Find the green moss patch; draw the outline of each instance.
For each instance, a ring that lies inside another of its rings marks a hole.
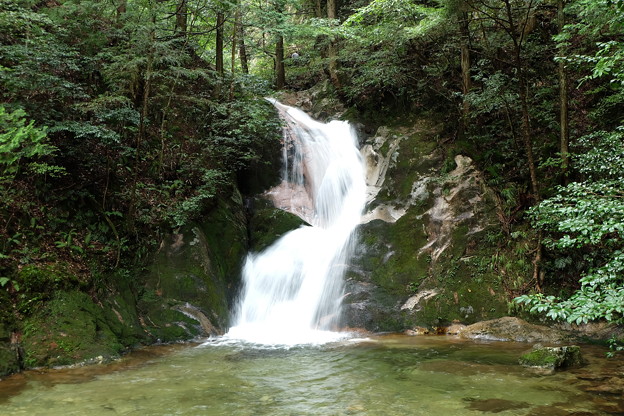
[[[66,365],[100,356],[107,357],[114,356],[120,353],[124,348],[108,325],[103,311],[103,307],[95,304],[87,294],[76,291],[69,292],[57,292],[51,301],[24,322],[22,344],[25,354],[25,363],[27,367],[40,366]]]

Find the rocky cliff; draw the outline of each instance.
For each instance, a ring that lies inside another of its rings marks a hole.
[[[507,296],[501,288],[501,276],[488,265],[497,248],[488,242],[488,235],[497,233],[499,226],[495,196],[486,185],[482,175],[468,156],[450,153],[441,144],[441,126],[425,119],[417,119],[409,125],[378,128],[374,134],[364,140],[361,150],[367,162],[368,206],[362,222],[359,248],[348,276],[345,303],[345,324],[377,331],[401,330],[415,326],[436,327],[459,321],[466,324],[507,314]]]

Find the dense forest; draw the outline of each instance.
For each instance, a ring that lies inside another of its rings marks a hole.
[[[281,133],[280,123],[265,97],[279,90],[304,90],[324,83],[324,94],[345,104],[350,119],[374,126],[425,114],[442,121],[450,139],[440,144],[451,154],[466,154],[476,161],[499,200],[500,233],[493,237],[502,248],[520,239],[528,243],[526,277],[510,294],[517,304],[552,318],[578,323],[599,320],[624,322],[624,8],[623,0],[419,0],[152,0],[0,0],[0,321],[17,324],[59,290],[74,287],[97,299],[113,276],[129,276],[143,266],[164,235],[201,217],[237,187],[246,192],[259,191],[248,179],[250,171],[272,158]]]

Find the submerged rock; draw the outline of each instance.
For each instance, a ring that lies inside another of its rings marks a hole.
[[[493,398],[487,399],[465,398],[464,400],[469,403],[467,407],[468,409],[481,412],[496,413],[505,412],[505,411],[530,408],[530,404],[527,402]]]
[[[562,368],[577,367],[583,365],[584,361],[582,357],[580,347],[576,346],[543,347],[537,344],[532,350],[524,354],[520,357],[519,362],[522,366],[549,370],[553,370]]]
[[[571,338],[570,334],[566,332],[540,325],[531,324],[521,319],[514,317],[504,317],[502,318],[479,322],[468,326],[459,333],[463,338],[496,341],[534,342],[555,343],[561,343]]]

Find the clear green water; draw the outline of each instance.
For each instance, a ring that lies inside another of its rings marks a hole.
[[[171,346],[147,349],[133,354],[115,363],[78,368],[26,372],[0,381],[0,415],[88,415],[402,415],[479,415],[483,414],[510,415],[595,415],[624,414],[624,402],[620,396],[587,392],[609,378],[624,376],[624,366],[621,359],[605,360],[603,348],[583,347],[589,365],[580,369],[545,375],[517,366],[517,357],[529,346],[504,343],[472,343],[445,337],[378,336],[364,342],[346,342],[318,347],[300,347],[288,349],[258,350],[235,345],[205,346]]]

